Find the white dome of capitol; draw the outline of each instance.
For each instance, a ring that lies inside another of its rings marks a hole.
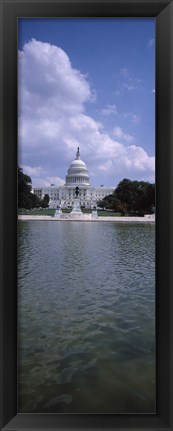
[[[85,162],[83,162],[80,158],[79,160],[75,160],[71,163],[68,171],[71,171],[69,170],[76,168],[74,169],[78,168],[77,169],[83,168],[81,169],[87,169],[86,166]]]
[[[75,185],[90,185],[90,180],[89,175],[85,162],[80,159],[80,156],[79,147],[78,147],[76,155],[76,159],[70,164],[66,177],[66,185],[70,185],[68,186]]]

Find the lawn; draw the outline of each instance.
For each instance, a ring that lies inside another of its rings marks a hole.
[[[40,215],[54,216],[55,210],[56,209],[51,209],[47,208],[49,209],[33,209],[29,210],[25,209],[19,209],[18,211],[18,215],[38,215],[42,216]]]
[[[99,216],[110,217],[115,217],[113,216],[117,217],[116,216],[120,217],[121,215],[121,213],[119,212],[110,211],[98,210],[98,214]]]
[[[29,210],[25,209],[19,209],[18,214],[21,215],[45,215],[54,217],[55,209],[51,209],[47,208],[49,209],[33,209]],[[98,210],[98,216],[103,216],[107,217],[114,216],[121,216],[121,214],[117,212],[110,211]],[[82,209],[82,212],[85,213],[91,213],[91,210],[87,209]],[[63,209],[62,212],[65,213],[70,213],[71,210],[69,209]]]

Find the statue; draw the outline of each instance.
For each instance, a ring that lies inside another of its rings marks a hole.
[[[77,198],[79,194],[79,188],[78,185],[75,189],[75,194]]]

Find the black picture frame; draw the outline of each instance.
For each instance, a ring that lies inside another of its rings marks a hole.
[[[37,0],[33,1],[23,0],[1,0],[1,83],[1,179],[0,183],[1,191],[1,221],[0,238],[1,250],[0,254],[1,276],[1,383],[1,430],[38,430],[83,429],[87,430],[112,428],[118,430],[140,429],[145,430],[173,430],[173,366],[172,362],[173,340],[172,312],[173,308],[173,296],[171,291],[173,279],[172,273],[173,219],[172,200],[173,184],[173,76],[173,0],[90,0],[86,1],[62,0]],[[113,414],[105,415],[81,414],[17,414],[17,407],[17,17],[63,17],[155,17],[156,21],[156,302],[157,390],[157,407],[156,414]]]

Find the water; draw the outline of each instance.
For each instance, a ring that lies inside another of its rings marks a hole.
[[[18,260],[18,403],[19,412],[102,413],[155,413],[155,229],[153,224],[133,224],[90,222],[81,222],[19,221]]]

